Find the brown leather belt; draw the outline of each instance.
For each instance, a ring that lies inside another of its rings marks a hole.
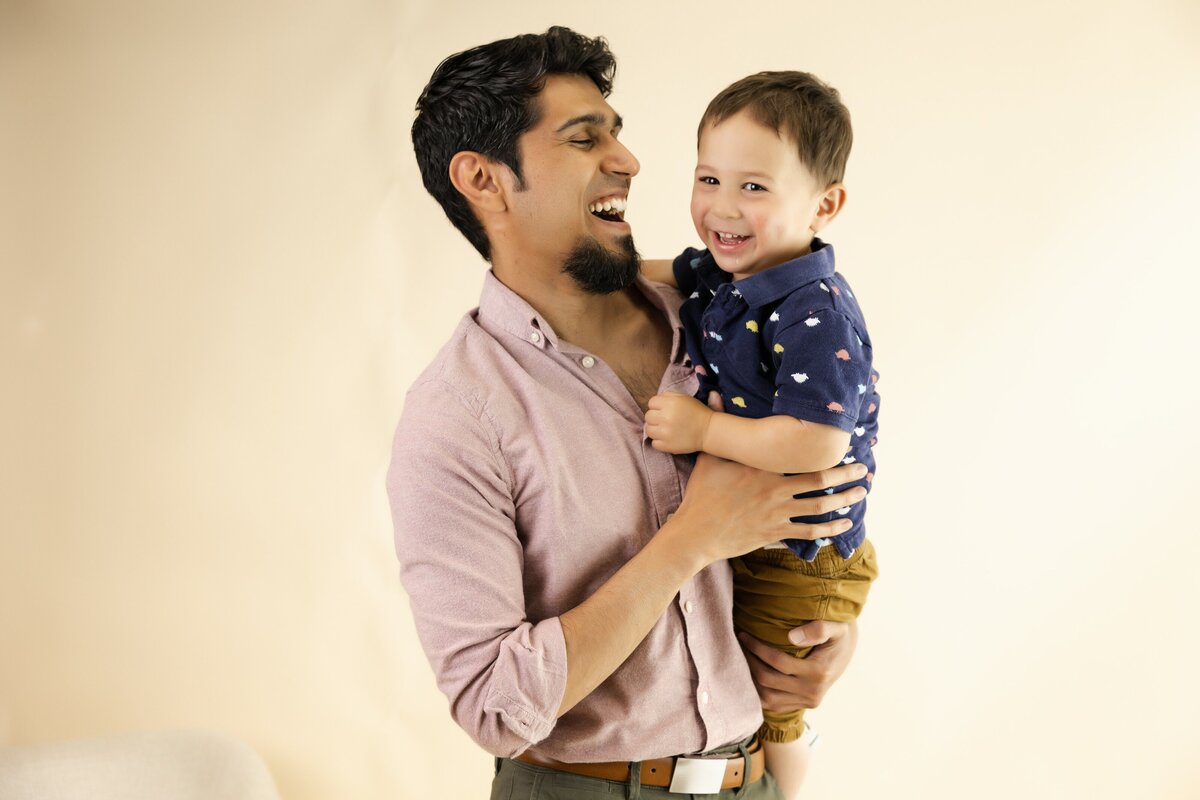
[[[720,761],[724,764],[724,772],[719,789],[739,788],[743,785],[745,766],[743,757],[735,750],[729,757],[715,756],[700,758],[673,757],[641,761],[640,782],[643,786],[670,787],[677,771],[677,762],[681,770],[691,765],[679,762]],[[515,760],[545,768],[612,781],[627,783],[631,776],[630,764],[626,762],[606,762],[568,763],[544,760],[527,752],[517,756]],[[764,753],[757,737],[747,748],[750,762],[748,783],[754,783],[762,777],[765,764]]]

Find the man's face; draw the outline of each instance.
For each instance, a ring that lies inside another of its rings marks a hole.
[[[633,246],[630,227],[623,218],[631,180],[641,167],[636,159],[617,139],[622,121],[586,76],[551,75],[537,98],[541,120],[518,140],[525,188],[511,195],[513,213],[507,234],[519,253],[530,260],[553,264],[571,276],[581,288],[594,293],[612,292],[628,286],[637,276],[637,256]]]
[[[695,228],[721,269],[734,275],[735,280],[750,275],[808,253],[816,227],[820,227],[816,216],[825,191],[799,159],[795,145],[742,111],[714,125],[707,126],[700,136],[691,210]]]

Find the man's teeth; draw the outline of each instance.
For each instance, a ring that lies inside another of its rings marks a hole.
[[[589,212],[594,213],[615,212],[619,215],[623,215],[627,207],[627,198],[613,197],[588,205]]]

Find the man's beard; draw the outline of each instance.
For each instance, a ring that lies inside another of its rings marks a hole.
[[[562,271],[571,277],[581,289],[590,294],[609,294],[625,289],[634,283],[639,272],[640,258],[633,244],[632,235],[619,238],[620,252],[611,252],[592,237],[581,238],[566,258]]]

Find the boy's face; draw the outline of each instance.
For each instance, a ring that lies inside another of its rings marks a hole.
[[[697,232],[721,269],[740,279],[808,253],[813,236],[833,215],[823,216],[820,209],[828,188],[820,185],[800,160],[794,144],[742,111],[715,125],[707,126],[700,136],[690,212]]]

